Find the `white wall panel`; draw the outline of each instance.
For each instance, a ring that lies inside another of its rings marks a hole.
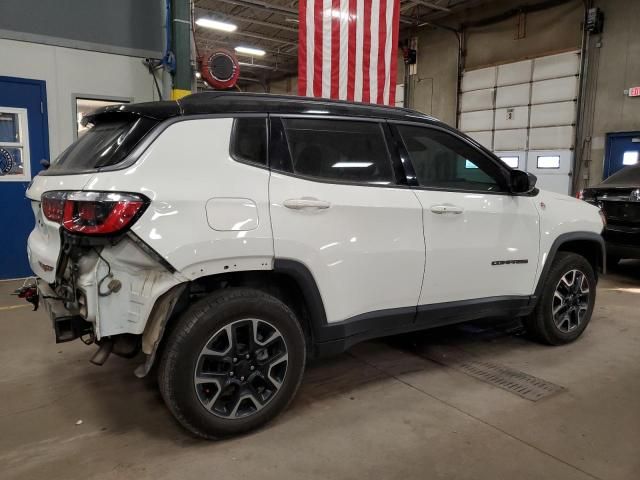
[[[72,100],[72,94],[84,94],[109,97],[120,97],[131,98],[137,102],[157,100],[152,79],[140,58],[39,44],[0,39],[0,76],[18,77],[44,80],[46,84],[49,136],[50,159],[53,159],[74,140],[73,133],[76,127],[75,110]]]
[[[566,77],[557,79],[538,81],[533,83],[532,88],[532,97],[531,102],[532,104],[575,100],[577,97],[578,84],[577,77]]]
[[[573,125],[576,120],[576,103],[572,101],[570,102],[552,103],[536,105],[532,105],[531,110],[531,127],[557,126],[562,125]]]
[[[486,110],[484,111],[468,112],[460,114],[459,128],[464,132],[491,130],[493,129],[493,120],[494,114],[493,110]]]
[[[471,111],[492,109],[494,101],[494,88],[490,89],[476,90],[473,91],[462,93],[460,100],[460,109],[462,112]]]
[[[530,93],[531,83],[525,83],[523,84],[500,87],[497,88],[496,97],[496,108],[529,105],[530,99]]]
[[[485,89],[495,87],[496,71],[496,67],[486,68],[464,72],[461,87],[462,92],[473,90]]]
[[[494,134],[494,150],[499,150],[503,151],[512,150],[525,150],[527,147],[527,129],[521,129],[517,130],[496,130]]]
[[[502,109],[496,109],[495,114],[495,120],[494,127],[496,130],[503,129],[513,129],[528,128],[529,122],[529,107],[514,107]]]
[[[570,149],[573,147],[574,137],[574,128],[571,126],[563,126],[559,127],[530,128],[529,143],[530,150],[549,150]]]
[[[537,185],[538,188],[563,194],[569,194],[570,190],[571,178],[570,174],[572,166],[573,154],[572,150],[532,150],[527,153],[527,171],[533,173],[538,178]],[[553,169],[544,169],[536,167],[539,156],[555,156],[559,157],[559,168]]]
[[[578,74],[580,65],[580,56],[576,53],[566,53],[564,54],[554,55],[536,58],[534,62],[533,73],[533,81],[569,76],[573,76]]]
[[[532,67],[532,60],[527,60],[521,62],[511,63],[498,66],[497,81],[498,86],[512,85],[514,84],[527,83],[531,81]]]
[[[467,133],[468,136],[476,141],[489,150],[493,150],[493,131],[478,131],[472,132]]]

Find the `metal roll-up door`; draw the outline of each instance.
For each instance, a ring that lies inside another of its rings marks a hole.
[[[571,169],[573,158],[580,61],[579,52],[569,52],[464,72],[462,77],[459,107],[459,128],[480,143],[493,151],[510,166],[534,173],[538,178],[540,188],[568,194],[571,186]]]

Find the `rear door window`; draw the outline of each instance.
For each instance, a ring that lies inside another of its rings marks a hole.
[[[267,162],[267,136],[266,117],[261,118],[235,118],[231,144],[231,156],[236,160],[242,162],[247,162],[256,164],[266,166]]]
[[[127,156],[139,142],[158,122],[147,118],[121,114],[103,118],[97,117],[86,132],[55,159],[46,173],[57,174],[90,171],[104,167],[116,165],[124,160]]]
[[[283,122],[290,153],[293,173],[330,181],[370,184],[390,184],[394,182],[393,169],[381,125],[377,122],[342,120],[304,119],[286,118]]]

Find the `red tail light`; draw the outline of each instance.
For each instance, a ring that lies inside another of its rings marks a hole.
[[[136,218],[142,213],[147,202],[145,198],[139,195],[126,193],[104,192],[67,192],[55,191],[42,194],[42,210],[45,217],[51,221],[61,224],[67,231],[91,235],[105,235],[119,232],[131,225]]]

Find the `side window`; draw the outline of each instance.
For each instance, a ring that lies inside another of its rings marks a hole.
[[[444,189],[480,191],[504,191],[502,175],[498,166],[472,147],[448,133],[440,130],[430,128],[399,125],[398,129],[408,151],[420,186]]]
[[[248,162],[266,166],[267,164],[267,138],[266,117],[260,118],[236,118],[234,122],[230,151],[233,158],[242,162]]]
[[[283,119],[284,126],[291,156],[293,173],[314,177],[321,179],[369,184],[389,184],[394,182],[391,163],[381,126],[378,122],[369,122],[342,120],[305,119]]]

